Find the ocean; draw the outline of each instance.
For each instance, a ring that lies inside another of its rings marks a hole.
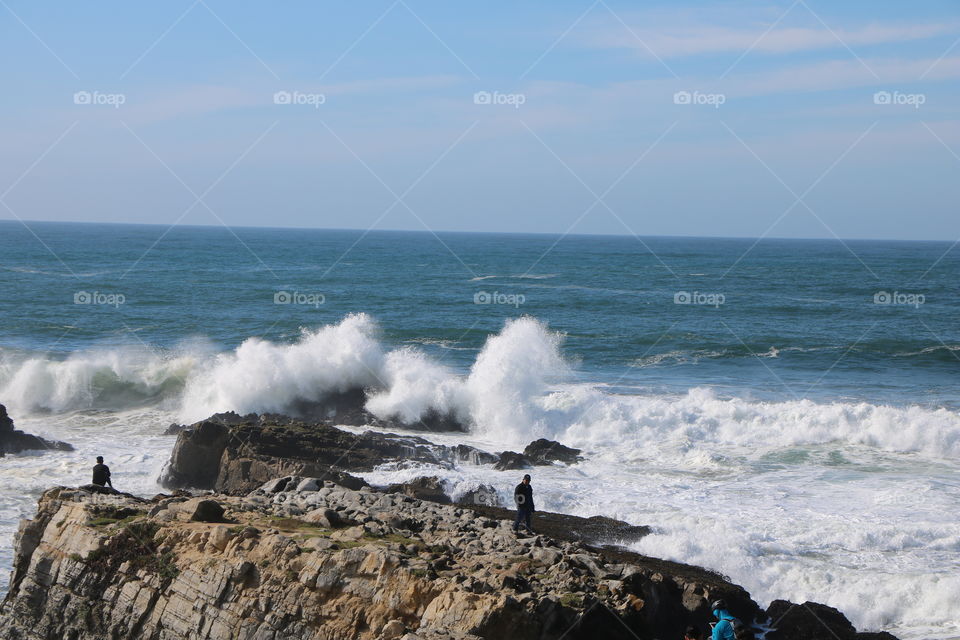
[[[175,439],[162,433],[170,423],[195,421],[218,411],[288,411],[299,402],[358,385],[375,388],[367,407],[375,414],[413,419],[430,409],[452,413],[471,425],[469,434],[423,434],[438,442],[466,442],[492,451],[515,450],[542,436],[585,450],[580,466],[535,469],[533,482],[539,508],[587,516],[601,514],[654,527],[654,533],[632,546],[638,552],[713,568],[744,586],[763,605],[776,598],[819,601],[839,608],[863,629],[886,629],[905,639],[960,638],[960,531],[956,514],[960,512],[960,251],[949,242],[921,242],[528,235],[82,224],[1,222],[0,237],[0,397],[19,429],[72,443],[77,451],[33,453],[0,458],[0,590],[5,590],[18,520],[31,516],[43,488],[87,482],[94,455],[105,455],[119,489],[150,496]],[[455,470],[392,465],[366,475],[371,482],[398,481],[427,473],[440,476],[454,495],[490,481],[507,497],[518,474],[464,466]]]

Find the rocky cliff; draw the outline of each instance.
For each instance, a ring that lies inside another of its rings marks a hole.
[[[12,586],[0,610],[0,637],[16,640],[187,639],[296,640],[491,639],[542,640],[679,638],[686,624],[707,625],[709,601],[723,596],[737,615],[750,620],[767,618],[743,589],[708,571],[544,535],[517,539],[508,522],[458,505],[444,505],[363,487],[352,489],[314,478],[278,478],[245,496],[159,496],[150,501],[84,489],[53,488],[42,496],[35,519],[23,523],[18,534]],[[780,640],[887,637],[855,633],[838,611],[841,636],[828,626],[802,626],[812,606],[783,603],[777,611],[782,620],[793,614],[792,626],[778,630]]]

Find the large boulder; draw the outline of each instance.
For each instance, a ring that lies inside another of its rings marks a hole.
[[[191,516],[191,520],[199,522],[214,523],[224,522],[224,516],[225,510],[217,501],[206,499],[197,502]]]
[[[450,504],[451,500],[444,490],[441,480],[435,476],[430,477],[419,477],[409,482],[393,484],[387,487],[386,491],[390,493],[400,493],[415,498],[443,504]]]
[[[456,500],[457,503],[470,506],[474,505],[489,506],[497,507],[502,506],[499,495],[495,488],[491,485],[484,484],[477,487],[466,492]]]
[[[497,470],[503,471],[510,470],[527,469],[532,467],[532,463],[523,454],[511,451],[505,451],[500,453],[499,460],[494,467]]]
[[[584,459],[580,456],[581,450],[565,446],[559,442],[541,438],[530,443],[524,450],[523,454],[533,465],[549,465],[556,461],[562,462],[566,464],[576,464]]]
[[[8,414],[5,406],[0,403],[0,456],[10,453],[18,453],[30,450],[45,450],[74,451],[72,445],[59,441],[49,440],[15,429],[13,421]]]
[[[806,602],[798,604],[782,600],[776,600],[771,603],[766,612],[773,630],[767,633],[766,640],[895,640],[894,636],[886,632],[858,632],[842,612],[832,607],[814,602]]]
[[[351,473],[368,471],[384,463],[423,463],[448,467],[463,461],[495,459],[493,455],[464,445],[453,447],[434,444],[422,437],[369,431],[358,434],[337,428],[329,422],[308,422],[285,416],[268,414],[240,416],[234,413],[214,415],[179,432],[171,457],[160,479],[161,484],[168,488],[212,489],[235,495],[245,494],[274,478],[289,476],[314,477],[355,489],[367,484]]]

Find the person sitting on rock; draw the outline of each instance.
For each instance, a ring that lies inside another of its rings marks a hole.
[[[723,599],[719,599],[712,604],[711,607],[714,617],[719,621],[713,626],[711,640],[735,640],[736,638],[734,623],[737,619],[729,613],[727,605]]]
[[[111,473],[109,467],[103,463],[103,457],[99,455],[96,459],[97,463],[93,468],[93,474],[92,483],[101,486],[108,486],[112,489]]]
[[[517,514],[513,528],[515,532],[519,532],[519,528],[522,520],[526,530],[530,533],[534,533],[531,524],[531,518],[534,511],[534,503],[532,494],[531,479],[531,475],[525,474],[522,481],[515,489],[514,497],[517,507]]]
[[[703,635],[700,629],[690,624],[686,629],[684,636],[684,640],[703,640]]]

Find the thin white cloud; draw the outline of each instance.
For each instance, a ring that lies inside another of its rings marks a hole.
[[[827,91],[863,87],[888,87],[892,89],[901,89],[917,84],[921,75],[933,63],[933,59],[908,60],[902,59],[866,59],[866,64],[877,73],[877,78],[867,72],[862,64],[856,60],[841,59],[780,68],[770,71],[740,74],[729,78],[717,86],[717,90],[726,92],[733,96],[756,96],[782,93]],[[926,77],[926,81],[946,80],[960,78],[960,57],[943,58],[935,69]]]
[[[649,55],[648,48],[664,59],[715,53],[742,52],[752,47],[752,51],[773,54],[781,54],[843,47],[844,43],[849,47],[909,42],[951,34],[960,35],[960,25],[953,23],[916,24],[912,25],[873,24],[854,29],[835,28],[831,31],[823,27],[778,27],[763,35],[770,25],[759,24],[752,28],[700,25],[659,26],[655,29],[638,25],[632,33],[618,23],[594,29],[581,39],[588,46],[600,48],[627,48]]]

